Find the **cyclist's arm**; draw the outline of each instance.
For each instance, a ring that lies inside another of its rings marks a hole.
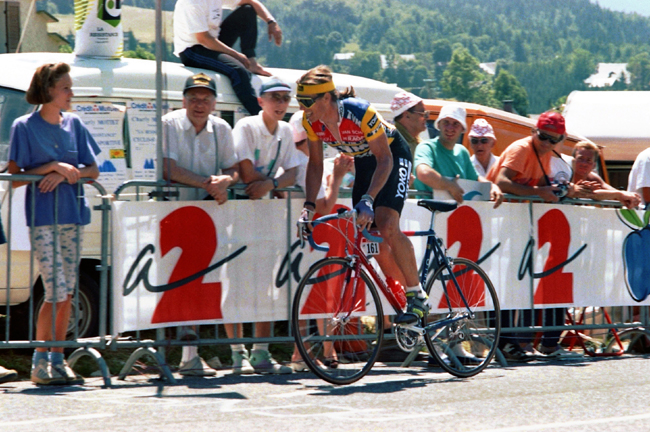
[[[309,159],[306,172],[306,188],[305,193],[307,201],[315,203],[321,185],[323,172],[323,145],[322,140],[317,140],[313,141],[308,139],[309,151]]]
[[[388,142],[387,134],[382,130],[378,137],[368,142],[370,150],[375,157],[377,162],[377,166],[373,175],[368,189],[366,193],[375,198],[384,186],[393,168],[393,157]]]

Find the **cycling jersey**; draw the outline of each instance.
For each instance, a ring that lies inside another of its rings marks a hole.
[[[382,129],[385,131],[390,145],[398,134],[397,129],[392,125],[386,122],[371,104],[363,99],[353,98],[349,98],[338,101],[339,119],[341,119],[338,129],[342,142],[338,142],[334,136],[320,120],[312,122],[303,117],[303,125],[307,133],[308,138],[313,141],[321,140],[344,154],[355,157],[364,157],[372,155],[368,143],[379,136]]]

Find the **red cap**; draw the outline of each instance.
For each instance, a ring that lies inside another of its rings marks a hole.
[[[547,111],[540,115],[537,122],[537,129],[544,131],[552,132],[557,134],[564,135],[566,131],[565,126],[565,120],[563,116],[559,113],[555,111]]]

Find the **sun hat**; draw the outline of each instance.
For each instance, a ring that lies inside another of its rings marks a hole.
[[[451,118],[456,120],[461,123],[465,132],[467,130],[466,119],[466,112],[464,108],[458,105],[452,105],[443,106],[438,117],[435,122],[434,125],[436,129],[440,130],[439,123],[442,119],[447,118]]]
[[[402,114],[409,109],[413,107],[422,101],[420,97],[408,92],[400,92],[391,100],[390,108],[395,118],[396,117]]]
[[[487,120],[482,118],[478,118],[480,119],[475,120],[468,134],[468,137],[488,137],[496,139],[493,128]]]

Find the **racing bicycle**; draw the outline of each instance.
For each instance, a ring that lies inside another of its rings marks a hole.
[[[380,237],[357,228],[355,210],[348,210],[325,216],[312,221],[313,230],[309,236],[309,242],[313,248],[327,252],[329,248],[318,243],[333,243],[332,236],[341,235],[344,239],[342,246],[311,266],[298,285],[292,305],[291,325],[297,347],[303,359],[312,372],[325,381],[339,385],[350,384],[360,379],[370,371],[380,352],[385,328],[384,307],[392,308],[394,314],[404,313],[404,301],[398,290],[391,290],[369,261],[371,256],[379,252]],[[409,236],[427,236],[426,249],[420,269],[420,281],[429,296],[431,311],[416,324],[395,325],[395,335],[398,345],[405,351],[417,349],[426,344],[428,351],[443,369],[457,377],[470,377],[479,373],[490,363],[497,349],[500,332],[500,306],[494,287],[486,273],[474,262],[467,259],[448,257],[442,241],[434,232],[434,217],[437,212],[448,212],[458,207],[456,202],[424,199],[418,201],[418,205],[431,211],[430,227],[427,231],[405,232]]]

